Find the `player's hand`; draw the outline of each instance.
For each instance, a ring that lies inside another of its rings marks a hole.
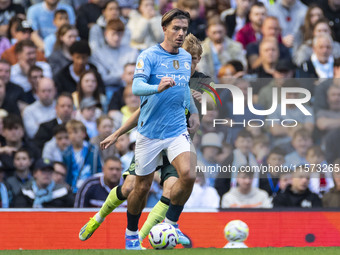
[[[199,128],[200,124],[200,122],[198,114],[191,114],[189,118],[189,125],[188,132],[192,134],[196,133]]]
[[[192,95],[194,99],[195,99],[200,103],[202,103],[202,93],[199,92],[195,90],[191,90]]]
[[[175,81],[172,78],[168,77],[163,77],[161,80],[161,81],[158,86],[158,93],[160,93],[169,88],[174,86],[175,85]]]
[[[116,143],[119,137],[116,133],[115,131],[114,133],[109,136],[103,140],[100,144],[101,151],[102,150],[104,150],[108,148],[115,143]]]

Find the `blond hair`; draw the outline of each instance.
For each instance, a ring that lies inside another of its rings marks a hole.
[[[192,56],[196,54],[200,57],[202,55],[203,51],[201,44],[201,41],[196,37],[192,34],[191,33],[187,35],[185,39],[182,47],[192,55]]]

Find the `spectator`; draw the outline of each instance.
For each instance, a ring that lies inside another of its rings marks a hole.
[[[78,208],[97,207],[101,207],[104,203],[108,195],[112,189],[122,183],[122,166],[120,161],[118,157],[111,156],[105,160],[103,167],[103,173],[97,174],[87,179],[79,189],[76,196],[74,207]]]
[[[29,104],[31,104],[38,100],[39,100],[39,98],[37,94],[38,86],[39,81],[43,78],[43,72],[42,68],[39,67],[34,65],[35,66],[30,67],[30,68],[28,72],[28,80],[30,84],[31,89],[25,93],[25,97],[26,97],[25,101]]]
[[[327,162],[332,162],[339,157],[340,157],[340,128],[336,128],[338,129],[334,129],[328,132],[324,139],[325,149],[325,153]]]
[[[266,85],[259,90],[257,103],[263,107],[263,109],[268,109],[272,106],[273,100],[273,88],[277,88],[277,96],[279,103],[281,100],[281,89],[283,85],[294,81],[290,79],[293,78],[295,74],[296,67],[292,62],[290,59],[279,59],[277,63],[273,72],[273,77],[274,79],[272,80]]]
[[[327,100],[327,93],[331,85],[339,85],[338,81],[340,80],[340,58],[338,58],[334,60],[333,74],[334,72],[333,79],[327,79],[325,80],[317,86],[315,86],[315,95],[313,105],[314,110],[315,114],[317,114],[319,110],[325,109],[325,110],[329,109],[329,106]]]
[[[56,91],[55,86],[53,80],[48,78],[42,78],[38,83],[37,93],[39,100],[35,101],[34,103],[30,105],[25,108],[22,115],[26,132],[29,138],[33,138],[39,128],[40,124],[51,120],[56,117],[55,106],[55,102],[54,97],[55,99]]]
[[[12,17],[9,22],[8,27],[6,34],[6,36],[10,41],[11,45],[14,45],[16,42],[16,38],[15,40],[16,34],[16,28],[20,22],[21,23],[25,18],[25,14],[17,14]]]
[[[27,18],[31,23],[34,31],[32,35],[32,39],[38,47],[39,49],[44,50],[44,40],[47,36],[56,32],[56,27],[53,23],[54,15],[55,10],[63,9],[67,11],[70,24],[75,24],[75,14],[72,7],[66,4],[59,3],[59,0],[45,0],[41,3],[35,4],[28,8],[27,14]]]
[[[278,18],[282,30],[283,42],[287,47],[293,47],[295,37],[304,21],[305,16],[307,11],[307,7],[303,4],[302,4],[300,0],[279,0],[268,10],[269,14]]]
[[[114,124],[112,118],[106,115],[101,115],[96,121],[97,124],[98,134],[96,137],[91,138],[91,143],[99,147],[100,147],[100,142],[113,133],[114,129]],[[100,154],[102,161],[105,161],[109,156],[114,155],[117,153],[115,147],[116,146],[110,146],[110,147],[104,150],[100,150]]]
[[[274,207],[298,207],[303,208],[320,207],[322,206],[321,201],[317,194],[311,192],[308,188],[310,177],[309,168],[299,167],[292,173],[292,181],[291,185],[288,185],[284,192],[278,194],[274,197],[273,202]]]
[[[3,167],[0,167],[0,208],[9,208],[11,201],[12,197],[10,192],[8,188],[4,178],[5,178],[4,169]]]
[[[215,166],[217,165],[217,155],[221,153],[222,149],[222,140],[220,136],[216,133],[210,132],[211,133],[207,133],[202,136],[201,144],[201,148],[200,148],[202,153],[198,152],[199,156],[198,156],[200,161],[203,165],[204,167]],[[209,173],[207,172],[206,176],[206,180],[203,180],[210,186],[214,186],[214,183],[217,173]]]
[[[77,89],[77,84],[80,80],[80,77],[82,73],[90,69],[96,70],[96,67],[89,62],[89,58],[91,55],[91,51],[89,46],[86,41],[75,41],[71,46],[69,50],[72,58],[72,62],[63,68],[54,76],[54,80],[57,86],[58,93],[67,92],[73,93]],[[97,76],[98,85],[102,92],[103,84],[100,76],[98,74]]]
[[[97,125],[96,124],[96,120],[98,116],[96,118],[96,114],[98,107],[99,102],[94,99],[95,98],[88,97],[86,98],[85,98],[80,102],[80,106],[75,119],[76,119],[80,121],[84,124],[86,128],[87,134],[90,139],[98,135]],[[100,112],[99,116],[102,113]]]
[[[213,18],[208,21],[207,30],[207,37],[202,44],[203,50],[202,59],[198,65],[198,69],[204,71],[205,74],[211,77],[214,77],[214,80],[217,81],[217,75],[220,68],[222,66],[231,60],[237,60],[241,61],[244,66],[246,63],[245,55],[243,51],[242,46],[238,43],[227,37],[224,25],[218,18]]]
[[[13,17],[18,14],[25,14],[25,11],[22,5],[16,4],[14,3],[10,0],[5,0],[1,2],[0,11],[0,36],[5,36],[9,25],[9,23],[12,18]]]
[[[84,40],[88,41],[89,37],[89,31],[93,25],[95,25],[97,20],[100,16],[102,12],[102,8],[103,8],[106,2],[107,1],[99,0],[90,0],[90,1],[80,6],[78,10],[77,9],[76,24],[77,28],[79,32],[79,35],[82,40]]]
[[[332,25],[331,26],[333,33],[334,31],[335,36],[335,40],[339,42],[340,40],[340,22],[339,18],[340,14],[340,5],[338,1],[336,0],[325,0],[323,1],[319,1],[319,4],[324,13],[324,16],[328,18],[330,21]]]
[[[66,10],[62,9],[58,10],[57,9],[54,13],[54,16],[53,23],[56,28],[56,33],[52,33],[50,34],[45,38],[44,39],[44,53],[46,58],[48,58],[51,54],[53,50],[55,44],[57,40],[57,34],[60,27],[66,24],[69,24],[69,18]]]
[[[332,130],[340,127],[340,86],[336,85],[332,85],[328,90],[327,93],[327,101],[329,108],[324,110],[320,110],[317,112],[316,119],[316,124],[319,130],[320,129],[324,133],[330,130]]]
[[[231,154],[222,165],[227,166],[232,166],[239,170],[240,166],[246,165],[252,167],[258,166],[255,156],[252,154],[253,138],[250,132],[246,130],[243,130],[238,133],[235,143],[235,148]],[[219,173],[215,181],[215,187],[221,197],[232,187],[236,187],[237,183],[236,173],[232,172],[233,173]],[[252,184],[254,187],[258,187],[259,181],[258,177],[258,173],[256,173],[255,177]]]
[[[112,20],[118,20],[120,15],[118,3],[114,0],[110,0],[105,3],[103,10],[102,8],[102,15],[97,19],[96,24],[92,25],[89,32],[89,39],[88,41],[91,48],[91,50],[97,50],[97,49],[102,47],[105,43],[105,39],[104,34],[105,28],[108,22]],[[124,37],[122,40],[122,44],[128,44],[130,41],[130,37],[128,32],[126,32]]]
[[[266,161],[268,169],[268,172],[262,176],[261,177],[259,183],[259,188],[266,191],[267,192],[269,196],[275,197],[278,193],[284,190],[285,189],[280,186],[281,170],[281,166],[283,166],[285,162],[285,152],[281,149],[277,147],[274,147],[270,152],[268,156]]]
[[[194,186],[193,185],[193,190],[188,200],[185,204],[185,208],[206,208],[215,209],[219,208],[220,200],[220,198],[215,188],[212,187],[207,184],[205,178],[204,173],[200,172],[197,172],[197,175]]]
[[[5,141],[0,148],[0,160],[6,172],[6,176],[10,176],[14,174],[15,168],[13,164],[14,157],[13,153],[21,148],[24,148],[29,151],[33,162],[40,157],[39,150],[29,140],[25,139],[24,134],[24,128],[21,120],[19,116],[15,115],[9,115],[3,119],[3,130],[2,134],[5,139]]]
[[[313,142],[310,133],[310,131],[304,128],[303,128],[296,130],[293,135],[291,143],[294,149],[294,151],[286,155],[285,159],[285,163],[286,165],[291,167],[296,166],[303,165],[307,163],[306,158],[308,149],[312,146]]]
[[[300,28],[294,39],[294,47],[293,51],[294,55],[299,48],[302,44],[302,43],[307,41],[313,38],[313,29],[317,21],[324,18],[324,15],[322,9],[316,4],[311,4],[308,8],[306,14],[304,22]]]
[[[8,187],[13,196],[16,197],[20,192],[22,187],[27,183],[32,180],[31,170],[30,169],[32,162],[31,158],[30,153],[28,150],[24,149],[20,149],[15,152],[14,153],[14,157],[13,164],[15,168],[15,170],[14,175],[8,178],[7,181]]]
[[[123,38],[125,29],[124,25],[122,21],[118,19],[119,20],[112,20],[107,23],[104,34],[106,43],[100,48],[96,48],[93,50],[92,61],[96,66],[104,82],[106,93],[108,100],[110,100],[113,94],[122,84],[121,77],[124,71],[124,67],[127,63],[131,63],[136,61],[138,54],[138,50],[134,49],[127,45],[121,44],[121,39]]]
[[[124,89],[123,98],[126,105],[121,108],[119,112],[116,113],[113,117],[113,118],[115,125],[120,126],[126,122],[131,116],[140,106],[140,98],[132,93],[132,88],[133,87],[129,86]]]
[[[294,62],[299,66],[304,62],[309,60],[313,53],[312,43],[314,38],[319,36],[323,34],[327,34],[331,37],[331,29],[329,25],[329,23],[327,19],[319,19],[314,26],[313,31],[313,37],[300,46],[296,52],[294,58]],[[339,58],[340,56],[340,43],[338,42],[333,42],[332,54],[334,58]]]
[[[280,33],[280,25],[277,18],[272,16],[269,16],[264,19],[261,30],[262,34],[262,39],[258,41],[248,44],[246,48],[247,52],[247,57],[249,65],[251,69],[255,69],[261,65],[262,60],[259,56],[259,46],[262,40],[264,40],[271,37],[277,38],[278,42],[279,52],[279,59],[289,59],[291,58],[289,49],[282,43]]]
[[[237,174],[237,182],[238,186],[231,188],[231,190],[225,194],[223,196],[221,200],[221,207],[224,208],[270,208],[272,207],[270,198],[269,198],[267,193],[264,191],[252,186],[254,175],[254,173],[250,172],[240,172],[240,170]]]
[[[339,171],[335,171],[336,168],[339,168],[340,164],[340,160],[339,158],[335,160],[334,163],[333,174],[332,172],[334,183],[334,187],[329,190],[322,198],[322,201],[323,207],[327,208],[331,207],[335,207],[339,208],[340,206],[340,173]]]
[[[237,32],[236,36],[236,40],[242,44],[244,49],[246,49],[247,45],[250,43],[257,41],[261,38],[261,28],[264,20],[267,14],[267,11],[264,5],[260,2],[256,2],[251,6],[249,14],[249,20],[251,21],[246,24]]]
[[[28,183],[22,188],[20,193],[14,199],[14,207],[21,208],[55,208],[72,207],[74,201],[74,197],[68,188],[64,185],[55,183],[52,178],[53,166],[49,160],[44,159],[40,159],[36,162],[33,173],[34,179]]]
[[[319,145],[314,145],[308,149],[306,159],[310,167],[311,171],[311,179],[309,184],[309,188],[312,192],[318,194],[321,198],[324,193],[328,192],[330,188],[334,187],[334,184],[332,176],[332,172],[330,172],[326,161],[325,160],[325,155],[323,151]]]
[[[230,126],[228,127],[227,134],[226,138],[228,143],[234,144],[239,132],[243,129],[243,126],[235,124],[233,125],[230,123],[239,123],[253,119],[259,119],[264,121],[264,116],[260,116],[255,114],[251,112],[247,102],[248,94],[248,89],[250,85],[249,81],[245,79],[237,79],[232,83],[242,91],[244,98],[244,114],[242,115],[233,114],[234,112],[234,100],[230,99],[232,95],[228,92],[226,97],[228,101],[226,103],[221,110],[224,115],[229,121]],[[262,109],[258,104],[254,104],[254,109]],[[258,93],[258,91],[253,88],[253,94]]]
[[[130,141],[129,134],[125,134],[121,136],[120,136],[115,144],[115,146],[117,153],[116,155],[120,158],[122,165],[122,167],[123,173],[128,170],[129,167],[132,159],[134,155],[134,151],[130,150],[130,144],[136,142],[131,139]]]
[[[313,38],[313,53],[308,61],[304,62],[301,66],[301,71],[300,78],[333,78],[334,72],[333,74],[334,59],[332,55],[333,41],[330,35],[326,34],[322,34]]]
[[[162,42],[164,37],[162,28],[161,23],[162,18],[156,10],[154,0],[140,0],[138,10],[132,10],[130,13],[129,19],[127,27],[131,33],[131,46],[139,50],[144,50],[155,44]]]
[[[78,109],[80,108],[80,102],[84,100],[86,98],[92,98],[98,101],[98,106],[96,112],[96,118],[98,118],[101,114],[103,108],[106,109],[106,98],[104,94],[100,93],[100,89],[98,86],[97,74],[94,70],[90,69],[81,74],[80,79],[80,80],[77,85],[77,91],[73,92],[72,95],[75,108]]]
[[[259,66],[252,71],[253,73],[257,75],[258,78],[273,78],[273,74],[275,71],[275,67],[278,61],[280,52],[279,51],[279,47],[277,39],[273,37],[267,37],[263,39],[259,45]]]
[[[66,166],[63,162],[55,161],[53,164],[54,171],[53,172],[52,177],[53,181],[57,184],[61,184],[69,186],[66,182],[65,179],[67,174],[67,170]]]
[[[256,129],[254,126],[254,130],[252,133],[253,128],[249,126],[246,129],[251,132],[254,139],[253,143],[252,152],[254,155],[258,164],[259,165],[264,163],[270,151],[270,140],[268,135],[266,134],[262,134],[255,136],[254,134]]]
[[[226,28],[227,32],[227,36],[230,38],[235,39],[237,32],[245,25],[248,20],[248,14],[251,7],[254,3],[254,1],[252,0],[236,0],[236,6],[235,8],[231,8],[226,10],[221,13],[221,20],[224,21]]]
[[[57,74],[60,70],[72,62],[72,57],[70,53],[70,48],[73,43],[77,40],[78,33],[77,29],[73,26],[69,24],[63,24],[58,30],[56,34],[56,42],[55,42],[53,50],[48,58],[48,62],[50,65],[52,69],[53,75]]]
[[[18,61],[18,57],[16,53],[16,51],[17,43],[24,40],[30,40],[31,38],[32,29],[28,21],[20,18],[19,22],[16,27],[16,31],[14,35],[14,39],[16,40],[16,43],[11,46],[11,47],[7,49],[2,53],[1,58],[7,60],[11,65],[15,65]],[[46,61],[44,55],[41,51],[37,50],[36,51],[36,55],[37,61]]]
[[[22,110],[27,106],[27,102],[25,94],[23,90],[19,85],[15,84],[10,81],[10,72],[11,68],[9,63],[5,60],[0,59],[0,80],[5,84],[6,88],[6,94],[5,101],[9,102],[11,104],[17,104],[17,107],[21,110]]]
[[[15,51],[17,55],[18,59],[18,63],[11,67],[11,81],[19,85],[23,88],[25,92],[29,91],[31,88],[30,84],[28,80],[28,72],[30,68],[35,65],[43,69],[44,77],[51,78],[52,74],[50,66],[46,62],[37,61],[36,47],[31,40],[22,40],[16,44]]]
[[[121,77],[122,82],[124,86],[120,86],[116,92],[112,95],[108,108],[108,115],[112,117],[113,116],[118,112],[119,112],[121,108],[125,105],[123,94],[126,87],[132,86],[133,77],[135,69],[136,63],[128,63],[126,64],[125,64],[123,73]],[[116,123],[115,126],[117,126]]]
[[[63,151],[70,145],[70,141],[68,137],[67,131],[64,125],[60,124],[62,125],[56,125],[53,129],[53,138],[47,142],[45,144],[42,151],[42,157],[51,160],[52,162],[57,161],[61,161],[63,160],[62,155]]]
[[[63,153],[63,161],[66,166],[68,170],[66,178],[67,183],[71,186],[73,193],[76,193],[86,179],[90,177],[94,174],[102,171],[101,160],[100,161],[99,149],[85,140],[86,134],[86,128],[82,122],[75,120],[70,120],[66,125],[67,133],[68,133],[71,144]]]
[[[38,148],[42,150],[45,143],[46,142],[50,140],[53,136],[53,127],[54,127],[59,124],[64,124],[72,118],[73,112],[73,101],[72,97],[68,92],[67,94],[66,92],[59,95],[56,101],[55,111],[56,113],[56,118],[53,119],[44,123],[40,124],[39,128],[34,138],[34,142]]]
[[[219,71],[217,75],[218,81],[220,83],[229,83],[231,80],[232,82],[234,78],[240,78],[245,74],[244,69],[244,68],[241,62],[237,60],[232,60],[230,61],[229,61],[219,69]]]
[[[182,10],[187,11],[190,15],[190,20],[188,29],[187,34],[192,34],[197,38],[202,41],[205,39],[206,35],[205,33],[206,25],[205,19],[204,19],[199,16],[200,8],[199,4],[199,0],[179,0],[177,4],[177,7]]]
[[[278,103],[276,110],[272,114],[268,116],[268,119],[273,119],[278,120],[271,124],[270,128],[270,132],[273,138],[273,145],[278,146],[288,142],[290,142],[290,133],[294,131],[294,121],[288,121],[291,120],[298,120],[299,124],[298,128],[305,128],[308,132],[312,133],[314,128],[314,118],[312,115],[313,112],[311,107],[307,105],[304,105],[305,109],[311,114],[306,116],[295,104],[286,104],[286,111],[285,115],[281,110],[281,103]],[[289,92],[291,93],[286,93],[286,99],[291,100],[295,100],[300,97],[300,93],[293,93]],[[288,80],[283,85],[284,88],[291,87],[298,87],[298,84],[293,80]],[[289,128],[282,126],[281,123],[286,118],[286,125],[292,125]]]
[[[19,110],[17,102],[10,101],[8,97],[6,95],[6,86],[2,80],[0,80],[0,109],[4,110],[8,113],[14,114],[20,116],[20,110]]]

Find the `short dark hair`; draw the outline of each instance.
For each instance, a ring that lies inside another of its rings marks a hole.
[[[35,48],[35,49],[37,48],[33,41],[28,39],[24,39],[26,40],[19,41],[15,46],[15,53],[17,54],[22,52],[25,46],[26,47]]]
[[[286,153],[282,148],[278,147],[274,147],[269,153],[267,158],[268,158],[273,154],[275,154],[280,155],[284,157],[286,154]]]
[[[79,40],[81,41],[75,41],[70,47],[69,51],[71,55],[75,54],[76,53],[81,54],[85,54],[89,56],[91,56],[91,50],[87,41],[83,40]]]
[[[28,77],[31,77],[31,74],[35,71],[39,71],[43,72],[43,69],[41,67],[34,65],[30,67],[28,73]]]
[[[109,0],[108,2],[107,0],[103,8],[102,9],[103,11],[107,8],[110,3],[115,3],[119,8],[119,5],[117,1],[115,0]]]
[[[190,20],[190,15],[188,12],[181,10],[177,8],[174,8],[167,12],[162,16],[161,25],[163,27],[165,27],[173,21],[171,20],[178,19],[187,19],[189,24]]]
[[[244,71],[244,68],[242,63],[238,60],[232,60],[228,61],[225,65],[230,65],[234,67],[237,73],[238,72]]]
[[[265,5],[261,2],[257,1],[255,1],[255,3],[251,6],[250,10],[254,7],[265,8],[266,9]]]
[[[12,114],[10,114],[4,118],[3,121],[3,129],[13,129],[19,126],[23,128],[24,127],[21,119],[18,115]]]
[[[62,124],[54,126],[52,130],[53,134],[53,136],[55,136],[60,133],[67,133],[67,132],[66,128],[64,124]]]
[[[54,20],[58,14],[67,15],[68,17],[68,14],[66,10],[62,9],[59,9],[55,11],[54,14]]]
[[[237,134],[237,138],[241,137],[244,138],[249,138],[253,139],[253,137],[251,133],[252,132],[247,131],[249,130],[244,129],[242,130]]]
[[[16,154],[23,152],[21,153],[26,153],[31,160],[32,156],[29,150],[25,148],[22,147],[20,148],[16,151],[14,152],[14,156],[15,158]]]
[[[71,93],[69,92],[65,92],[65,91],[61,93],[60,93],[57,98],[57,104],[59,99],[59,98],[63,97],[67,97],[68,98],[73,102],[73,98]]]
[[[114,156],[109,156],[105,159],[104,164],[108,161],[110,160],[114,161],[122,163],[121,162],[121,161],[118,157]]]

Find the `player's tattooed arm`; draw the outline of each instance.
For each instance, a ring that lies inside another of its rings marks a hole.
[[[112,134],[103,140],[100,144],[100,148],[103,150],[107,149],[108,148],[112,145],[117,142],[118,138],[122,135],[126,133],[132,129],[137,126],[140,113],[140,108],[138,108],[126,122],[117,130]]]

